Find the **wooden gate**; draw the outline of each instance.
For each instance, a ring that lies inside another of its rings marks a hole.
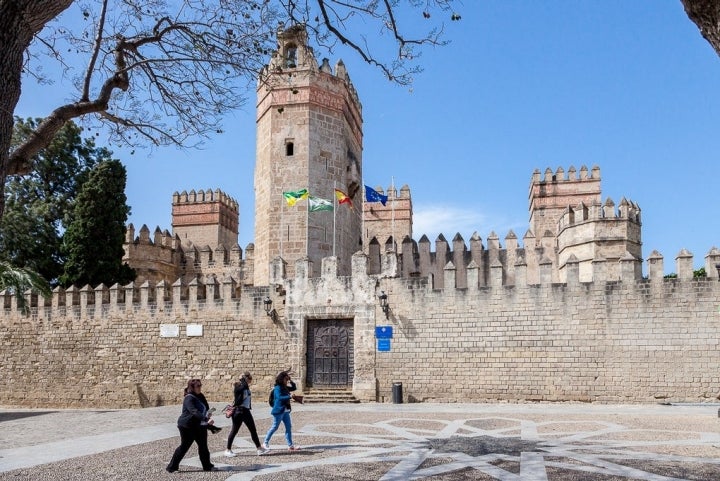
[[[352,386],[352,382],[354,366],[353,359],[354,352],[353,345],[354,329],[352,320],[344,320],[337,319],[333,320],[308,320],[307,351],[307,383],[309,387],[344,389]]]

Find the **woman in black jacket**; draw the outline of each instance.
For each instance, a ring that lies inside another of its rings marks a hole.
[[[180,462],[191,446],[193,442],[197,443],[199,457],[204,471],[213,471],[214,467],[210,460],[210,454],[207,442],[207,436],[208,426],[212,426],[214,422],[208,415],[208,404],[201,392],[202,382],[198,379],[190,379],[187,385],[183,402],[182,411],[177,423],[181,439],[181,443],[176,449],[169,464],[165,467],[168,472],[178,471]]]
[[[258,437],[254,420],[251,411],[251,392],[248,385],[252,382],[252,373],[245,371],[239,381],[234,384],[234,409],[232,417],[232,427],[227,440],[227,448],[224,454],[227,457],[233,457],[237,455],[232,450],[233,441],[244,421],[250,433],[251,438],[257,449],[258,456],[265,454],[269,451],[262,447]]]

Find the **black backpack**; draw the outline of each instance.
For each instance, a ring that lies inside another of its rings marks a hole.
[[[268,403],[270,407],[274,407],[274,401],[275,399],[274,392],[275,388],[271,389],[268,400]]]

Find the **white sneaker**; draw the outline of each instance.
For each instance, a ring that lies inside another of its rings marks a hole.
[[[295,445],[292,445],[288,447],[289,452],[290,451],[297,451],[301,449],[301,448]]]
[[[260,456],[264,455],[270,452],[270,449],[261,446],[261,447],[257,449],[257,454]]]
[[[270,447],[267,442],[266,444],[265,441],[262,445],[262,448],[268,451],[270,450]]]
[[[231,450],[227,450],[224,452],[224,456],[227,457],[234,457],[238,455]]]

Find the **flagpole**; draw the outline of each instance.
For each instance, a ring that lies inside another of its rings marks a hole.
[[[337,206],[340,204],[337,204],[337,195],[336,197],[335,192],[334,190],[332,194],[333,204],[333,257],[337,256],[336,255],[336,216]],[[336,186],[336,182],[334,185]]]
[[[361,188],[361,207],[360,211],[361,231],[361,236],[360,238],[362,251],[365,252],[366,243],[364,225],[364,214],[365,210],[364,208],[366,193],[365,189],[364,178],[360,180],[362,181]]]
[[[394,210],[396,199],[396,193],[394,183],[394,175],[391,178],[391,188],[393,196],[391,207],[391,228],[393,243],[393,252],[397,252],[397,246],[395,234],[395,219]]]
[[[281,206],[281,215],[279,229],[279,249],[280,253],[279,254],[282,259],[283,257],[283,228],[284,210],[285,200],[283,195],[283,200]]]

